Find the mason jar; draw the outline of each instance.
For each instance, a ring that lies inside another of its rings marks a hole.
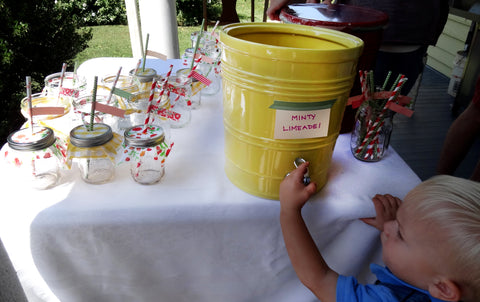
[[[45,91],[48,96],[55,97],[67,98],[69,100],[78,96],[82,92],[86,91],[87,86],[87,82],[85,78],[79,76],[73,72],[65,72],[64,74],[63,81],[61,78],[61,72],[57,72],[49,75],[44,79],[45,87]]]
[[[47,127],[38,127],[28,128],[21,129],[10,134],[7,139],[9,149],[4,155],[16,166],[16,170],[19,174],[18,180],[31,184],[32,187],[38,189],[47,189],[56,185],[60,177],[59,170],[60,163],[59,156],[61,157],[60,151],[55,147],[56,139],[53,130]]]
[[[198,47],[200,48],[200,52],[205,55],[214,59],[219,55],[219,49],[217,38],[216,36],[211,34],[210,32],[202,31],[202,33],[201,37],[199,42],[198,40]],[[200,34],[200,31],[196,31],[191,34],[191,40],[193,49],[194,48],[197,42],[197,40]]]
[[[180,94],[170,92],[163,95],[160,101],[153,111],[154,117],[162,122],[166,122],[171,128],[182,128],[189,124],[191,117],[191,111],[183,100],[181,100],[185,98]]]
[[[206,86],[200,82],[196,79],[191,76],[189,78],[188,76],[191,70],[188,68],[183,69],[179,69],[176,73],[176,77],[168,81],[173,85],[182,91],[184,91],[184,99],[188,107],[192,109],[196,109],[200,106],[201,102],[201,95],[200,91]]]
[[[139,68],[135,74],[135,69],[130,70],[129,72],[129,76],[133,77],[134,82],[138,85],[138,91],[145,91],[145,90],[149,91],[153,82],[154,79],[157,75],[157,71],[151,68],[145,68],[143,69]]]
[[[75,148],[71,147],[69,151],[75,152],[74,158],[75,156],[80,171],[82,180],[91,184],[103,184],[113,179],[115,172],[115,162],[113,156],[115,154],[109,154],[116,148],[113,146],[106,146],[111,142],[114,137],[111,127],[102,123],[94,123],[91,130],[87,127],[83,125],[78,126],[72,129],[70,133],[70,142]]]
[[[134,79],[132,76],[120,75],[118,78],[115,88],[131,93],[137,92],[138,91],[138,87],[135,83]],[[106,89],[110,90],[116,78],[116,75],[113,75],[109,74],[102,78],[101,82],[105,89]]]
[[[130,164],[130,170],[132,178],[138,183],[148,185],[157,183],[162,179],[165,173],[165,161],[170,152],[172,145],[168,145],[165,140],[165,131],[160,125],[138,125],[126,130],[124,134],[124,160]]]
[[[72,122],[75,125],[82,122],[85,126],[91,123],[91,119],[93,100],[93,93],[84,93],[79,96],[73,100],[73,111]],[[111,96],[110,101],[108,98],[108,93],[106,91],[100,92],[100,89],[95,96],[95,103],[98,104],[108,105],[114,107],[125,109],[126,107],[122,100],[115,95]],[[123,119],[113,115],[97,110],[95,110],[93,119],[95,123],[104,123],[119,130],[119,125]]]
[[[389,146],[391,134],[393,129],[393,119],[394,113],[390,110],[383,111],[382,108],[375,108],[369,105],[368,102],[364,102],[359,108],[356,114],[354,126],[351,136],[351,144],[350,142],[351,151],[355,158],[368,162],[375,162],[380,160],[384,157]]]
[[[41,121],[45,121],[60,118],[69,113],[71,106],[71,101],[65,98],[58,98],[46,95],[43,93],[33,93],[31,97],[32,108],[51,107],[58,107],[59,110],[55,110],[49,114],[44,114],[34,115],[33,120],[34,123],[38,123]],[[30,118],[28,97],[26,97],[21,100],[20,107],[21,113],[26,119]]]
[[[218,91],[219,93],[221,83],[220,82],[220,77],[218,73],[216,71],[216,62],[210,63],[206,63],[200,62],[198,66],[199,72],[206,77],[211,81],[210,85],[206,86],[207,87],[202,88],[200,92],[202,96],[204,96],[215,95]]]
[[[182,58],[182,65],[186,67],[187,67],[191,66],[193,58],[194,50],[194,48],[187,48],[182,55],[181,60]]]

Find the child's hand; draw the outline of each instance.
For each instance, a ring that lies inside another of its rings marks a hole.
[[[282,182],[280,186],[280,198],[281,208],[284,210],[300,210],[303,206],[308,200],[316,191],[316,185],[313,181],[309,185],[305,186],[303,182],[303,178],[309,164],[310,163],[306,162],[301,164],[298,168],[291,172]]]
[[[376,213],[376,217],[370,218],[361,218],[361,220],[367,224],[372,226],[376,228],[381,231],[383,231],[383,227],[385,222],[390,221],[395,219],[397,211],[402,202],[399,198],[393,196],[388,194],[384,195],[377,194],[372,200],[374,204]]]

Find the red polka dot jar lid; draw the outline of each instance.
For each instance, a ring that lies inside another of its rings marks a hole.
[[[53,130],[47,127],[33,127],[33,132],[31,128],[27,128],[21,129],[12,133],[8,136],[7,140],[9,147],[15,150],[24,151],[35,151],[44,149],[49,147],[54,144],[56,139]]]
[[[135,147],[152,147],[160,144],[164,141],[165,137],[165,133],[164,129],[160,126],[156,125],[138,125],[128,129],[124,132],[125,144],[126,146]]]

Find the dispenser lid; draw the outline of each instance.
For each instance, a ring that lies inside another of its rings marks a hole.
[[[280,14],[280,19],[286,23],[290,23],[313,26],[339,27],[358,28],[369,28],[383,26],[388,22],[388,15],[384,12],[369,8],[357,6],[340,4],[303,3],[289,5],[282,10]]]

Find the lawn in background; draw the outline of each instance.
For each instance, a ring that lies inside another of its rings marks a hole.
[[[97,57],[132,57],[129,32],[128,26],[120,25],[108,25],[106,26],[96,26],[92,27],[93,38],[89,43],[87,49],[77,55],[75,61],[80,64],[89,59]],[[184,49],[191,47],[190,34],[200,29],[200,26],[196,26],[192,27],[178,27],[180,56],[186,50]],[[250,12],[251,6],[249,0],[237,0],[237,13],[241,22],[250,22]],[[263,10],[264,0],[255,0],[255,22],[261,22],[263,17]],[[213,26],[209,26],[208,30],[212,30]]]

